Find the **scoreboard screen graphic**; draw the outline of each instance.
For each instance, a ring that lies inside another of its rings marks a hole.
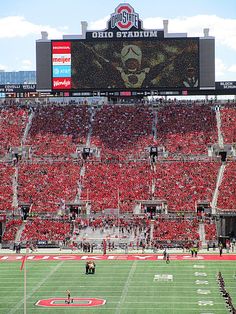
[[[199,38],[189,38],[141,39],[133,40],[69,40],[51,41],[52,61],[52,90],[68,90],[72,91],[87,90],[146,90],[164,88],[199,88]]]

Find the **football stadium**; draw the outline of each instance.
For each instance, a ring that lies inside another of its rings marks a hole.
[[[145,29],[139,15],[129,3],[121,3],[112,11],[105,30],[89,30],[87,22],[81,21],[82,34],[76,35],[64,35],[62,39],[50,39],[44,30],[36,43],[36,84],[0,84],[0,241],[0,314],[60,314],[64,313],[109,314],[219,314],[236,313],[236,100],[217,100],[218,95],[236,95],[236,82],[215,82],[215,37],[209,35],[209,29],[205,28],[201,37],[189,37],[187,33],[170,33],[167,20],[163,20],[163,29]],[[190,96],[206,96],[194,101]]]

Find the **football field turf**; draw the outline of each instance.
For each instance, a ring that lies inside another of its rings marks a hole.
[[[58,261],[29,261],[25,262],[26,270],[26,281],[24,281],[25,275],[25,270],[20,271],[21,261],[5,261],[0,263],[0,314],[24,313],[24,291],[26,291],[26,312],[37,314],[77,313],[96,314],[102,313],[113,314],[124,313],[131,314],[157,313],[164,314],[220,314],[229,313],[224,300],[219,291],[217,280],[217,275],[220,270],[224,278],[227,291],[231,294],[234,304],[236,304],[236,281],[235,277],[236,261],[221,261],[189,260],[171,261],[169,265],[162,260],[135,260],[131,261],[113,260],[102,260],[96,261],[96,275],[85,275],[85,261],[76,261],[60,260]],[[104,305],[93,307],[79,307],[75,306],[78,302],[83,305],[88,303],[91,298],[107,300]],[[75,298],[73,306],[66,306],[64,299],[66,298],[66,289],[71,290],[71,297]],[[52,297],[52,306],[40,306],[35,303]],[[173,276],[173,280],[165,281],[167,274]],[[154,280],[155,275],[160,275],[158,280]],[[84,298],[89,300],[76,300],[76,298]],[[63,298],[63,300],[53,300],[56,298]]]

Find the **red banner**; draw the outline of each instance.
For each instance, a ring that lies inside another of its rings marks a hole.
[[[53,78],[53,89],[56,90],[66,90],[64,89],[70,90],[71,88],[71,78]]]
[[[52,45],[52,53],[55,54],[70,54],[71,52],[71,42],[67,42],[63,41],[61,42],[53,42]]]

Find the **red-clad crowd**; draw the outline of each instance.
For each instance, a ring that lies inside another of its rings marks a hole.
[[[191,161],[189,162],[162,162],[156,164],[156,170],[153,174],[153,178],[155,178],[155,189],[154,194],[155,198],[167,200],[168,204],[168,210],[173,211],[192,211],[196,210],[197,202],[204,201],[212,202],[212,199],[214,190],[216,186],[217,175],[220,164],[215,162]]]
[[[63,202],[73,202],[78,195],[83,200],[91,200],[91,213],[103,213],[107,209],[118,209],[120,214],[133,213],[138,200],[166,200],[168,212],[195,212],[198,202],[211,202],[216,185],[217,177],[221,162],[212,160],[200,161],[194,155],[206,155],[209,144],[218,143],[217,133],[216,114],[213,107],[207,104],[178,104],[161,106],[156,109],[145,105],[106,105],[95,107],[84,105],[39,105],[31,110],[17,106],[1,107],[0,112],[0,152],[1,158],[12,147],[20,147],[30,112],[34,115],[25,144],[32,146],[33,157],[42,157],[26,161],[23,157],[13,165],[10,160],[1,159],[0,168],[0,211],[12,210],[13,193],[17,194],[14,199],[21,204],[29,204],[32,213],[56,213]],[[217,207],[223,210],[236,210],[236,164],[233,160],[227,161],[223,179],[220,185]],[[158,221],[155,225],[155,237],[169,240],[173,238],[180,239],[185,236],[181,233],[181,228],[191,236],[197,240],[196,222],[187,221]],[[81,225],[92,224],[93,228],[101,228],[119,225],[124,230],[135,230],[135,226],[144,227],[148,235],[150,228],[148,218],[145,222],[134,217],[130,220],[123,218],[118,219],[102,216],[92,220],[81,220]],[[225,143],[236,143],[236,106],[226,106],[219,108],[221,115],[221,128]],[[57,157],[64,157],[76,152],[76,147],[90,142],[90,146],[97,145],[101,150],[101,158],[88,158],[83,164],[80,160],[61,162]],[[163,157],[150,165],[149,150],[151,145],[164,147],[170,153],[168,158]],[[206,240],[216,237],[215,224],[205,224]],[[175,154],[185,156],[190,154],[194,161],[178,161],[174,159]],[[50,229],[50,222],[36,220],[45,231]],[[12,186],[16,180],[18,186]],[[191,228],[192,235],[188,233]]]
[[[216,223],[213,221],[209,220],[205,220],[204,226],[205,228],[205,240],[210,241],[208,240],[212,240],[216,241],[217,240],[217,236]]]
[[[158,112],[157,133],[157,141],[159,145],[162,145],[171,153],[190,155],[201,154],[207,154],[207,145],[217,143],[217,127],[215,113],[213,109],[209,105],[196,103],[190,104],[179,104],[173,104],[164,107]]]
[[[230,106],[224,106],[224,107],[220,109],[221,117],[221,129],[224,140],[225,143],[232,144],[236,142],[236,105],[235,103],[233,107],[232,103]]]
[[[22,242],[33,241],[63,241],[67,238],[70,238],[71,234],[71,224],[68,222],[36,218],[32,220],[28,220],[22,232],[20,241]]]
[[[120,237],[132,238],[133,245],[141,246],[140,241],[149,247],[152,239],[152,246],[156,243],[172,243],[170,241],[186,243],[197,241],[199,240],[199,223],[197,218],[186,218],[162,216],[154,220],[144,216],[126,215],[119,217],[112,215],[100,215],[100,216],[88,218],[77,218],[74,225],[70,220],[43,218],[36,217],[28,219],[21,234],[20,242],[24,243],[29,242],[31,243],[39,241],[62,241],[66,242],[70,239],[75,239],[79,235],[84,228],[89,239],[91,232],[99,231],[101,235],[105,231],[109,232],[105,234],[115,234],[115,229],[119,228]],[[18,229],[22,224],[22,220],[13,220],[7,221],[5,233],[4,232],[3,241],[14,241]],[[205,228],[206,240],[216,240],[216,223],[210,219],[205,221]],[[151,226],[153,223],[153,230]],[[86,229],[89,227],[89,231]]]
[[[10,165],[2,163],[0,163],[0,210],[12,210],[13,192],[13,184],[14,168]]]
[[[20,225],[21,227],[22,221],[21,219],[12,219],[7,222],[5,227],[5,231],[2,238],[2,241],[14,241],[16,236],[18,229]]]
[[[102,148],[102,159],[116,158],[121,160],[124,159],[140,157],[144,150],[153,143],[152,130],[153,117],[151,109],[144,105],[104,105],[101,109],[97,111],[92,125],[93,129],[91,141],[95,145]]]
[[[236,163],[234,162],[228,162],[226,166],[222,182],[219,188],[219,193],[217,206],[222,210],[235,210],[236,208]]]
[[[21,140],[22,140],[25,128],[28,121],[28,111],[17,106],[5,106],[1,108],[0,109],[0,156],[6,154],[12,146],[13,147],[19,147],[21,144]]]
[[[48,163],[41,164],[33,163],[32,164],[26,163],[20,163],[19,166],[18,193],[18,199],[20,203],[31,204],[31,212],[57,212],[62,201],[63,200],[67,202],[73,202],[77,193],[77,182],[80,176],[80,166],[71,162],[55,162],[50,164]]]
[[[153,236],[155,240],[162,241],[187,241],[189,242],[199,240],[199,224],[197,219],[177,219],[173,220],[161,219],[157,219],[159,220],[155,221],[154,228]]]
[[[35,111],[35,115],[33,119],[29,134],[27,141],[27,145],[31,145],[33,154],[37,156],[65,156],[76,152],[76,146],[79,144],[85,144],[89,127],[89,113],[88,106],[82,105],[84,106],[69,105],[65,106],[51,105],[49,106],[39,106]]]
[[[92,209],[95,211],[101,211],[107,208],[120,208],[120,212],[132,212],[135,200],[141,200],[150,199],[151,195],[151,189],[152,175],[149,164],[148,162],[131,162],[127,163],[87,163],[85,175],[83,182],[83,189],[82,198],[85,199],[87,198],[92,201]]]

